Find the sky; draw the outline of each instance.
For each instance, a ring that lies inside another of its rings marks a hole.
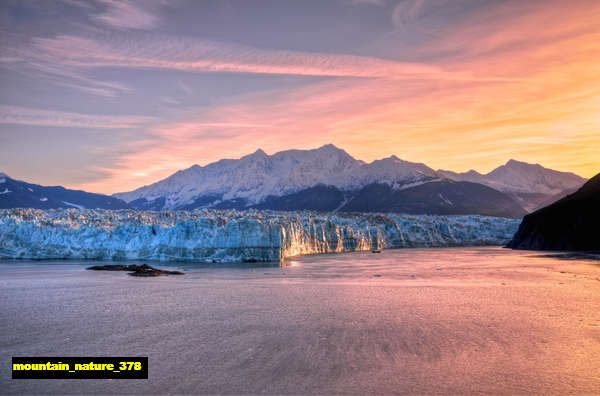
[[[512,158],[590,177],[600,172],[600,0],[304,0],[300,1],[224,0],[161,0],[153,1],[81,0],[1,0],[0,11],[0,171],[14,178],[45,185],[60,185],[103,193],[127,191],[152,183],[195,164],[204,165],[223,158],[238,158],[261,148],[269,154],[288,149],[312,149],[332,142],[354,157],[368,162],[393,155],[437,169],[488,172]]]

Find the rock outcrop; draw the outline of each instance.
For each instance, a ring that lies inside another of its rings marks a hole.
[[[585,251],[600,250],[600,234],[598,230],[600,223],[600,173],[590,180],[574,193],[550,205],[524,217],[517,232],[507,246],[515,249]]]

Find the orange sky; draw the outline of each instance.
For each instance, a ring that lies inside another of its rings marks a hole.
[[[94,55],[86,55],[86,60],[71,58],[67,66],[96,67],[114,64],[118,67],[172,69],[203,73],[218,71],[280,75],[317,75],[323,77],[299,86],[285,87],[269,86],[267,90],[248,94],[208,106],[191,107],[173,117],[146,120],[140,128],[139,138],[128,142],[115,162],[96,165],[95,170],[106,176],[92,181],[70,186],[105,193],[130,190],[166,177],[178,170],[196,164],[204,165],[222,158],[237,158],[261,148],[269,154],[291,148],[308,149],[332,143],[359,159],[369,161],[394,154],[405,160],[425,163],[435,169],[489,171],[512,158],[590,177],[600,172],[600,1],[548,1],[543,2],[507,1],[477,10],[442,27],[419,45],[387,49],[386,58],[355,58],[337,54],[320,54],[258,50],[233,47],[220,50],[227,53],[218,60],[198,61],[190,56],[168,59],[138,44],[137,58],[124,56],[125,49],[113,49],[106,43],[94,44]],[[38,43],[42,49],[60,54],[80,42],[67,37]],[[410,0],[414,9],[426,16],[437,4],[426,0]],[[179,47],[199,51],[190,43],[178,42],[168,48],[173,54]],[[404,34],[401,26],[389,36]],[[245,55],[236,57],[236,51]]]
[[[342,78],[284,92],[271,92],[205,111],[187,119],[155,126],[149,145],[124,158],[122,166],[114,170],[113,177],[82,187],[99,191],[113,191],[148,184],[195,163],[203,165],[221,158],[236,158],[262,148],[268,153],[290,148],[312,148],[332,142],[357,158],[368,161],[394,154],[406,160],[424,162],[432,167],[460,171],[472,169],[486,172],[513,158],[591,177],[600,171],[600,16],[600,2],[593,7],[564,7],[548,1],[548,7],[521,7],[517,10],[499,7],[472,16],[415,52],[414,56],[452,52],[460,54],[436,63],[447,75],[408,79],[383,78],[365,79]],[[215,130],[225,130],[231,138],[211,137]],[[201,137],[201,145],[189,143]],[[148,167],[148,158],[154,159]]]

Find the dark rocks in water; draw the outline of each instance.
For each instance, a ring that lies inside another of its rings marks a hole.
[[[98,266],[94,266],[86,268],[89,270],[94,270],[115,271],[133,271],[140,266],[134,265],[102,265]]]
[[[515,249],[573,251],[595,251],[600,250],[600,239],[598,235],[598,228],[600,224],[600,173],[590,180],[574,193],[552,204],[524,217],[513,239],[508,243],[507,247]]]
[[[170,271],[158,269],[145,264],[142,265],[107,265],[93,266],[86,269],[91,270],[114,271],[133,271],[128,274],[132,276],[143,277],[153,277],[165,275],[182,275],[185,273],[178,271]]]
[[[157,269],[145,264],[144,264],[133,270],[135,271],[128,274],[132,276],[145,277],[150,277],[166,275],[184,275],[184,273],[179,271],[169,271],[165,270]]]

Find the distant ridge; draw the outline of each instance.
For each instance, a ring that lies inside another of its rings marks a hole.
[[[437,173],[452,180],[473,182],[483,184],[508,194],[516,200],[526,211],[532,211],[557,200],[580,187],[587,180],[575,174],[568,172],[561,172],[546,168],[538,164],[531,164],[510,159],[505,165],[500,166],[487,174],[481,174],[473,170],[463,173],[458,173],[439,169]]]
[[[126,209],[131,208],[128,204],[121,200],[107,195],[91,193],[79,190],[72,190],[59,186],[48,187],[17,180],[11,178],[4,173],[0,173],[0,209],[19,208],[53,209],[62,208],[95,209],[95,208],[106,209]]]

